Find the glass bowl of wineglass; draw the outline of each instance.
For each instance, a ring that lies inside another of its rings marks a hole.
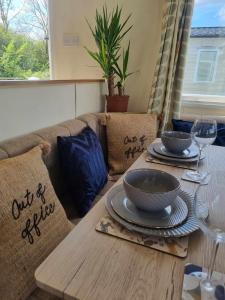
[[[205,147],[212,144],[215,140],[217,135],[217,125],[216,120],[204,119],[199,119],[194,122],[194,123],[192,127],[191,132],[193,142],[197,145],[199,149],[199,153],[197,163],[196,170],[194,171],[189,171],[186,173],[188,177],[194,180],[199,182],[205,178],[207,174],[206,172],[200,172],[199,169],[199,164],[201,157],[202,152]]]
[[[195,215],[198,221],[200,229],[202,230],[206,237],[210,239],[213,245],[210,251],[210,259],[208,265],[208,270],[206,276],[202,275],[202,279],[200,284],[202,297],[201,299],[216,299],[215,295],[216,289],[221,283],[214,279],[212,275],[214,270],[214,267],[219,245],[225,244],[225,218],[224,220],[225,212],[225,185],[217,185],[213,179],[214,182],[207,186],[199,184],[195,194],[195,198],[194,207]]]

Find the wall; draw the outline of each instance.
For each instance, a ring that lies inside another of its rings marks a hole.
[[[0,141],[28,133],[32,131],[56,124],[75,117],[85,113],[94,112],[99,112],[104,110],[104,103],[102,95],[102,83],[82,83],[59,85],[58,84],[43,86],[29,86],[29,81],[26,87],[0,87]]]
[[[95,49],[95,44],[85,20],[86,17],[93,25],[96,8],[101,9],[106,0],[49,0],[50,28],[52,75],[54,79],[89,78],[101,78],[101,72],[94,62],[88,55],[82,46],[87,46],[88,48]],[[130,23],[134,25],[125,42],[126,45],[129,38],[131,42],[130,62],[129,67],[130,71],[138,71],[127,80],[126,92],[131,96],[129,110],[134,111],[146,111],[148,103],[149,94],[160,42],[160,32],[163,4],[166,0],[116,0],[108,0],[107,5],[109,9],[116,6],[117,3],[123,7],[124,17],[131,13],[133,14]],[[71,38],[74,38],[74,46],[64,46],[69,43]]]

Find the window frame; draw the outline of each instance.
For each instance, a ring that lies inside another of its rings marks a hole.
[[[206,83],[206,84],[210,83],[214,83],[215,81],[215,79],[217,67],[218,58],[219,50],[218,48],[211,48],[203,47],[205,48],[200,48],[198,51],[197,57],[197,61],[195,71],[194,79],[194,83],[204,83],[202,84]],[[216,52],[216,57],[214,67],[215,65],[213,72],[212,80],[208,80],[206,81],[202,80],[198,80],[198,78],[197,77],[200,60],[200,56],[202,52]]]

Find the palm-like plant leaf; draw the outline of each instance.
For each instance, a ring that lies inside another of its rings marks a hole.
[[[122,70],[118,64],[119,57],[120,59],[121,42],[125,35],[131,30],[132,26],[127,27],[128,22],[131,16],[130,14],[123,22],[121,21],[122,15],[122,9],[117,6],[110,14],[108,11],[106,5],[104,5],[102,11],[101,15],[96,9],[95,22],[95,26],[93,29],[90,24],[86,19],[88,25],[95,40],[98,50],[97,52],[93,52],[85,47],[90,56],[99,64],[103,71],[103,77],[107,78],[109,82],[113,83],[113,75],[115,74],[119,77],[121,85],[123,84],[125,80],[131,73],[127,73],[127,70],[129,57],[130,41],[125,53],[123,50],[122,60],[123,58]],[[112,85],[114,88],[114,84],[110,84],[110,88]],[[110,93],[113,94],[113,89]]]
[[[118,76],[120,79],[123,78],[123,74],[121,69],[118,64],[116,60],[114,62],[114,71]]]
[[[117,75],[119,77],[119,81],[122,86],[124,85],[124,82],[127,78],[128,77],[133,74],[132,72],[128,73],[128,65],[130,49],[130,42],[129,40],[128,46],[126,50],[127,51],[123,51],[122,60],[122,68],[120,68],[120,67],[117,61],[118,61],[118,57],[114,58],[114,71]]]
[[[130,40],[127,48],[125,52],[123,50],[123,72],[125,78],[127,74],[128,62],[129,58],[130,46]]]

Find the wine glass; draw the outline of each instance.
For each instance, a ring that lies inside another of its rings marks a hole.
[[[199,149],[199,153],[197,163],[196,170],[194,171],[189,171],[186,173],[188,177],[196,181],[200,181],[204,178],[206,177],[207,173],[205,172],[200,172],[199,169],[199,162],[201,157],[202,151],[206,146],[213,144],[216,138],[217,134],[217,124],[215,120],[205,119],[200,119],[195,121],[193,125],[191,130],[192,140],[195,142]]]
[[[201,290],[202,299],[216,299],[215,295],[216,291],[216,286],[221,285],[221,283],[212,278],[212,275],[218,250],[219,245],[225,242],[225,222],[224,218],[225,214],[225,189],[224,185],[211,184],[207,186],[199,184],[199,185],[195,194],[195,198],[194,207],[195,215],[198,221],[200,228],[207,237],[212,240],[213,246],[210,255],[211,256],[208,268],[207,276],[203,276],[200,284]]]

